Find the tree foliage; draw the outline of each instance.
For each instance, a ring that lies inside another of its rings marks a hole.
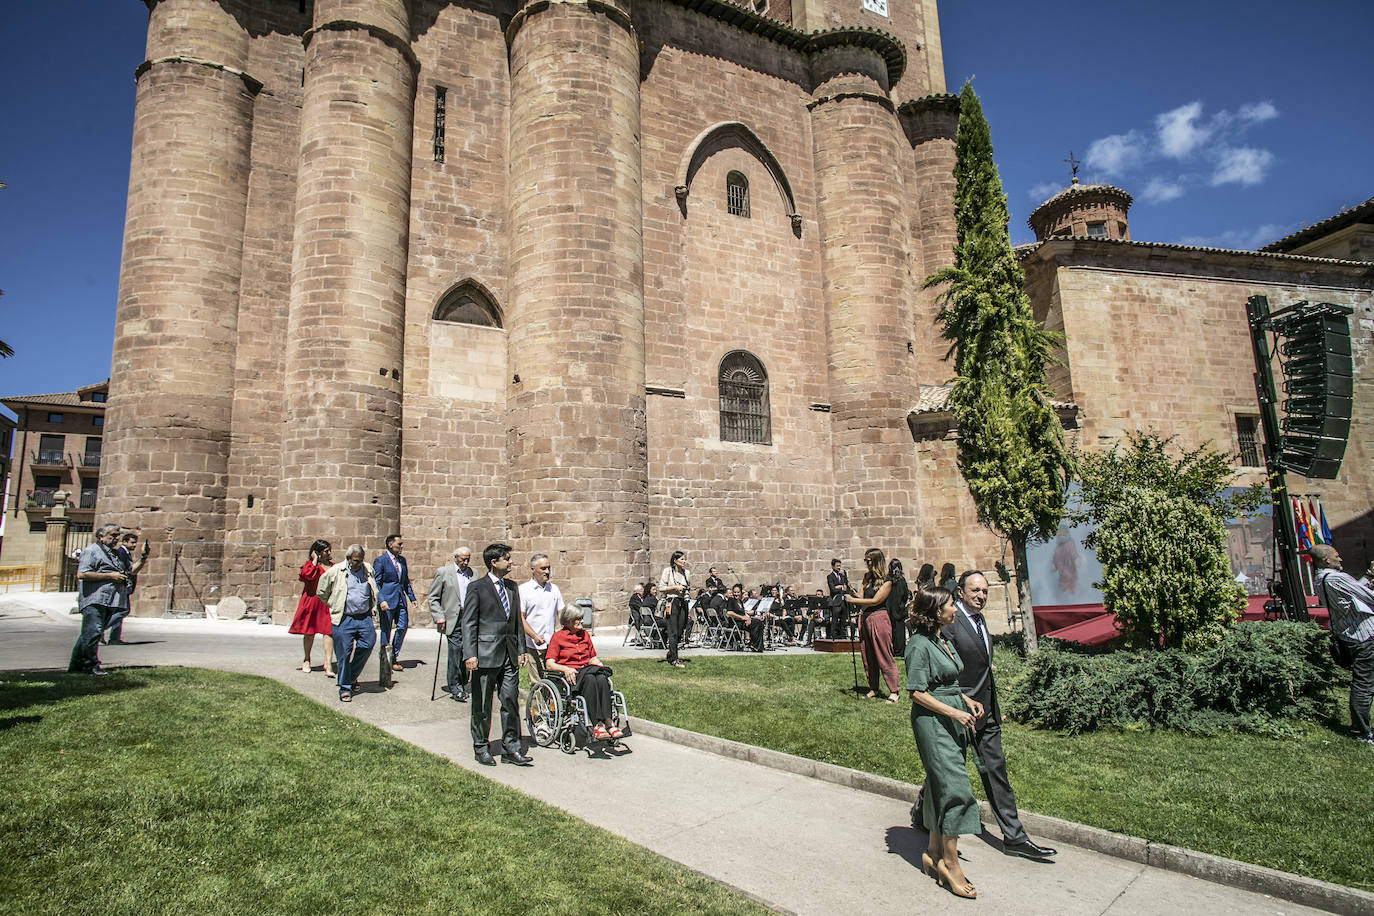
[[[1025,542],[1052,536],[1062,516],[1072,460],[1044,378],[1056,338],[1035,320],[1021,268],[1010,245],[1006,201],[994,160],[990,132],[976,94],[966,83],[960,95],[960,115],[956,141],[956,242],[953,265],[926,278],[922,288],[942,287],[937,300],[943,337],[950,341],[956,373],[947,403],[959,430],[958,464],[976,505],[979,522],[1011,539],[1019,583],[1026,586]],[[1023,612],[1028,612],[1028,591],[1019,597]]]
[[[1149,431],[1128,434],[1127,448],[1079,455],[1083,507],[1071,513],[1071,521],[1097,526],[1084,543],[1095,550],[1103,568],[1102,590],[1105,606],[1136,641],[1154,646],[1199,647],[1220,638],[1221,628],[1235,621],[1245,603],[1245,592],[1233,579],[1226,550],[1226,519],[1253,512],[1263,497],[1259,484],[1231,496],[1226,493],[1234,476],[1231,460],[1208,445],[1185,452],[1174,448],[1175,439]]]

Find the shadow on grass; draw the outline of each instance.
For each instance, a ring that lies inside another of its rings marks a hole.
[[[90,695],[114,693],[146,687],[146,683],[131,672],[131,668],[111,669],[111,675],[103,678],[69,673],[55,669],[38,669],[11,671],[0,674],[0,713],[23,710]],[[3,729],[28,720],[26,716],[6,717]]]

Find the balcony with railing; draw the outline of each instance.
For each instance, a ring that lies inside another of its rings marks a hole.
[[[101,452],[87,452],[79,456],[79,466],[83,468],[99,468],[101,461]]]
[[[85,510],[92,511],[96,508],[97,489],[81,489],[77,504],[74,508],[80,510]]]
[[[55,505],[53,495],[59,488],[37,488],[32,490],[26,491],[25,500],[25,508],[51,508]]]
[[[70,457],[61,449],[39,449],[32,452],[31,466],[39,468],[68,468],[72,465]]]

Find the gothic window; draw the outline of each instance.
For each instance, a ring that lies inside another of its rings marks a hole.
[[[749,187],[747,179],[741,172],[731,170],[726,177],[727,199],[727,209],[730,214],[750,218]]]
[[[719,381],[720,436],[722,440],[771,445],[771,427],[768,382],[766,372],[761,362],[749,352],[738,350],[727,354],[720,364]]]
[[[485,292],[476,284],[467,280],[449,292],[440,302],[434,312],[434,320],[464,324],[500,328],[502,324],[500,311]]]
[[[433,161],[441,163],[445,161],[446,110],[446,87],[436,85],[435,98],[433,136]]]

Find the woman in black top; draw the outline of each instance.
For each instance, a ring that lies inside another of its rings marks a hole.
[[[911,591],[905,578],[902,562],[894,558],[889,562],[888,579],[892,586],[886,599],[886,607],[891,623],[891,647],[894,658],[904,657],[907,632],[907,606],[911,597]]]

